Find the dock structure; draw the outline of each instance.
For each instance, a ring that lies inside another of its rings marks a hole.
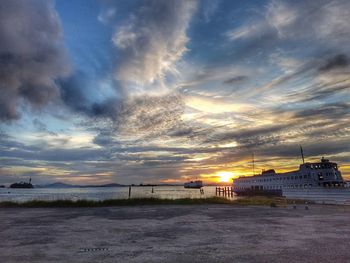
[[[234,195],[233,187],[216,187],[216,196],[233,197]]]

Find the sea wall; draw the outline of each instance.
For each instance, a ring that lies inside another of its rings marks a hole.
[[[332,204],[341,204],[350,205],[350,188],[312,188],[296,189],[291,188],[282,190],[282,195],[290,199],[298,199],[309,200],[317,203]]]

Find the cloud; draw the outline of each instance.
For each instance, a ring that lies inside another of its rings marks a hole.
[[[134,139],[151,140],[165,134],[170,130],[179,125],[185,107],[182,98],[179,94],[168,94],[163,96],[140,96],[123,100],[119,108],[114,111],[115,116],[114,121],[114,131],[118,133],[119,136],[132,136]]]
[[[98,92],[99,87],[94,86],[93,92],[89,92],[90,83],[89,82],[90,80],[87,75],[81,72],[76,72],[67,78],[62,79],[58,82],[60,87],[60,96],[62,101],[73,113],[82,115],[82,116],[91,118],[93,121],[97,121],[98,118],[102,121],[107,119],[115,122],[117,120],[123,106],[123,101],[125,98],[121,97],[116,94],[113,94],[108,97],[105,96],[100,99],[96,99]],[[117,87],[113,89],[116,91]]]
[[[271,1],[268,6],[267,9],[266,14],[266,18],[269,24],[277,30],[279,37],[284,37],[284,31],[289,29],[287,28],[294,23],[298,18],[299,14],[296,9],[282,1]]]
[[[187,50],[186,45],[189,39],[186,34],[191,18],[196,8],[196,2],[191,0],[169,1],[150,0],[143,3],[133,15],[122,26],[118,26],[113,37],[113,42],[118,50],[118,64],[115,75],[116,79],[125,85],[128,85],[128,92],[140,92],[143,88],[153,84],[163,85],[167,74],[177,74],[176,63],[180,60]]]
[[[220,4],[221,0],[202,0],[200,5],[201,13],[203,17],[205,23],[209,23],[214,14],[218,11]]]
[[[37,131],[44,133],[47,133],[51,135],[57,136],[57,134],[55,132],[49,131],[46,124],[39,120],[40,119],[35,118],[32,122],[34,127],[38,130]]]
[[[222,82],[225,84],[231,84],[244,81],[247,79],[247,76],[239,75],[240,76],[235,76],[225,80],[225,81]]]
[[[349,66],[349,59],[347,55],[343,54],[338,54],[328,59],[324,65],[319,68],[320,71],[328,71],[334,69],[343,68]]]
[[[256,55],[257,51],[263,54],[267,54],[278,49],[284,50],[302,52],[307,60],[310,56],[317,57],[322,57],[334,53],[335,51],[347,53],[350,51],[346,44],[349,40],[350,30],[350,26],[347,21],[350,14],[350,4],[348,1],[336,0],[332,1],[322,0],[314,1],[309,0],[305,1],[270,1],[265,8],[259,11],[259,16],[253,16],[253,18],[239,26],[226,31],[226,36],[230,41],[234,41],[239,47],[234,47],[235,60],[245,58],[250,55]]]
[[[58,98],[58,87],[55,81],[61,77],[67,76],[70,70],[69,64],[64,46],[61,27],[58,15],[55,10],[53,1],[39,0],[30,1],[20,0],[5,0],[0,2],[0,88],[1,92],[0,101],[0,120],[11,120],[20,118],[19,108],[23,103],[27,103],[32,106],[39,107],[49,102]]]
[[[103,9],[100,13],[97,18],[99,22],[103,23],[104,24],[108,24],[115,15],[116,13],[116,9],[114,8],[105,8],[107,9]]]

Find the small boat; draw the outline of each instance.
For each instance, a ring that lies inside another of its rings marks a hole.
[[[203,182],[199,180],[194,181],[187,182],[184,184],[184,188],[195,188],[199,189],[203,187]]]
[[[27,182],[23,182],[15,183],[10,185],[10,188],[34,188],[34,187],[31,183],[31,177],[28,183]]]

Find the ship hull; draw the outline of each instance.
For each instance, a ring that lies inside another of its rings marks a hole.
[[[201,186],[184,186],[184,188],[186,188],[189,189],[187,188],[194,189],[199,189],[203,187]]]
[[[196,181],[194,181],[188,182],[184,184],[184,188],[190,188],[199,189],[203,187],[203,185],[202,181],[198,180]]]
[[[246,190],[234,190],[234,193],[239,196],[282,196],[282,190],[278,189],[268,190],[256,190],[248,189]]]
[[[10,188],[22,188],[29,189],[34,188],[32,184],[27,184],[29,183],[22,184],[17,183],[10,185]]]

